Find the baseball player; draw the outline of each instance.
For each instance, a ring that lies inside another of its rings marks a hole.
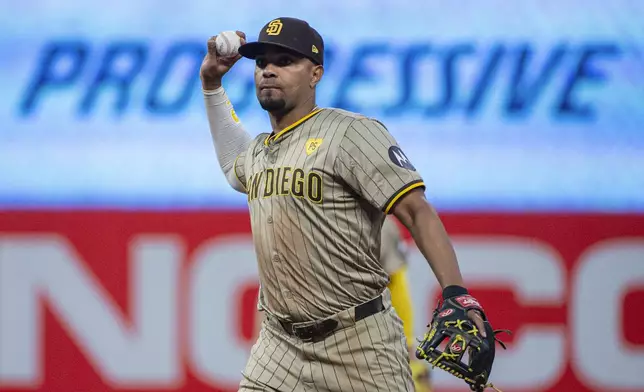
[[[218,58],[214,37],[210,39],[200,73],[210,128],[219,163],[226,178],[234,189],[247,195],[261,287],[259,301],[267,316],[259,338],[253,347],[239,387],[240,391],[410,391],[414,389],[407,346],[402,321],[392,306],[387,273],[379,262],[381,230],[386,215],[393,214],[410,232],[443,289],[443,298],[464,298],[467,294],[453,247],[435,210],[424,197],[425,183],[383,123],[359,114],[316,106],[315,91],[324,74],[324,42],[319,33],[303,20],[283,17],[270,21],[261,29],[258,42],[243,43],[236,57]],[[269,115],[272,130],[252,138],[243,128],[222,86],[222,77],[242,56],[255,61],[255,86],[259,104]],[[485,335],[484,312],[479,308],[465,311],[481,333]],[[478,302],[467,300],[466,306]]]

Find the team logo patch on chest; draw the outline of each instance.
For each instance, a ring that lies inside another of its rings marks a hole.
[[[315,152],[321,144],[323,142],[323,138],[311,138],[306,141],[305,145],[305,149],[307,156],[308,156]]]

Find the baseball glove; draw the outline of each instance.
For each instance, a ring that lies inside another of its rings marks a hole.
[[[507,330],[493,330],[477,300],[469,295],[459,295],[445,300],[435,309],[428,331],[418,346],[416,353],[417,358],[427,360],[432,366],[436,366],[465,381],[472,391],[480,392],[489,387],[500,391],[488,382],[495,357],[495,343],[499,342],[505,350],[505,344],[495,337],[498,332],[511,332]],[[473,309],[478,311],[483,319],[486,331],[486,337],[482,337],[476,326],[467,315],[468,311]],[[464,362],[463,357],[467,353],[469,358]],[[446,345],[441,346],[446,339]]]

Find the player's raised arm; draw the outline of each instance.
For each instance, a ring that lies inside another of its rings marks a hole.
[[[235,45],[235,38],[228,36],[226,41],[232,53],[226,57],[218,54],[216,35],[207,42],[208,50],[200,68],[200,75],[209,125],[219,164],[229,183],[233,188],[241,192],[246,193],[245,176],[243,168],[243,157],[252,139],[250,135],[243,127],[239,119],[236,115],[233,107],[222,85],[222,78],[241,57],[237,52],[237,47],[245,42],[245,34],[238,31],[239,43]]]

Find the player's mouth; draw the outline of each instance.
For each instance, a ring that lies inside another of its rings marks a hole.
[[[274,85],[260,85],[260,91],[269,90],[280,90],[280,88],[278,86]]]

